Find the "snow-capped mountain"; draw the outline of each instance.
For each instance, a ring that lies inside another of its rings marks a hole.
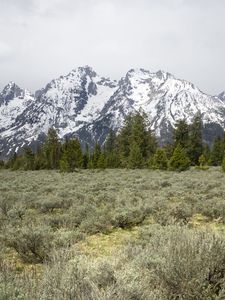
[[[10,128],[15,121],[16,117],[20,115],[34,100],[34,98],[29,91],[19,88],[14,82],[10,82],[3,90],[0,94],[0,132],[8,128]]]
[[[78,136],[83,144],[87,142],[92,145],[96,142],[104,143],[110,127],[117,131],[122,126],[125,116],[130,113],[142,109],[148,116],[151,127],[162,142],[167,142],[171,140],[172,129],[177,120],[185,118],[189,123],[196,113],[201,112],[206,132],[205,137],[207,141],[211,141],[214,136],[225,128],[225,93],[215,97],[205,94],[192,84],[184,80],[177,79],[171,74],[160,71],[155,73],[141,69],[131,70],[118,82],[100,76],[91,68],[87,66],[75,69],[67,75],[51,81],[46,87],[36,92],[34,96],[12,83],[6,86],[0,96],[0,145],[3,158],[22,148],[26,144],[34,145],[42,142],[45,135],[50,127],[55,127],[58,131],[60,138],[67,136]]]
[[[89,66],[73,70],[67,75],[51,81],[45,88],[35,93],[35,100],[24,108],[21,102],[20,108],[14,115],[14,119],[11,126],[3,127],[0,138],[0,142],[4,155],[8,155],[13,151],[17,150],[28,143],[33,145],[37,141],[41,142],[48,129],[53,126],[58,129],[59,135],[62,139],[65,135],[73,133],[83,126],[91,123],[100,115],[101,111],[108,100],[114,93],[117,87],[117,82],[109,79],[98,76]],[[11,102],[18,102],[17,94]]]
[[[220,98],[207,95],[202,92],[194,85],[184,80],[177,79],[172,75],[168,73],[160,71],[154,73],[141,69],[136,70],[130,70],[123,79],[119,82],[119,86],[117,90],[111,98],[106,104],[100,116],[97,121],[97,127],[95,135],[98,136],[99,126],[103,123],[116,130],[121,127],[123,121],[125,116],[132,111],[136,111],[141,108],[147,113],[152,128],[161,140],[161,142],[167,142],[171,140],[172,129],[178,119],[186,119],[189,124],[197,113],[201,113],[204,124],[211,124],[215,123],[224,128],[225,126],[225,103]]]

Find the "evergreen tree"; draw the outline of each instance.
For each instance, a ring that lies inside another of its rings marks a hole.
[[[96,143],[92,157],[92,161],[93,167],[94,169],[98,168],[98,161],[100,157],[101,153],[101,148],[99,144],[97,143]]]
[[[33,152],[31,148],[27,146],[26,145],[23,149],[24,157],[24,170],[34,170],[35,164],[35,157]]]
[[[199,164],[201,168],[205,166],[206,166],[207,162],[205,156],[202,154],[199,158]]]
[[[224,156],[221,167],[223,172],[225,172],[225,156]]]
[[[169,163],[170,170],[174,170],[181,171],[187,170],[190,166],[191,163],[190,160],[187,155],[185,151],[181,146],[182,145],[178,144],[175,149],[173,153],[173,155],[170,160]]]
[[[0,169],[3,169],[5,167],[5,163],[4,160],[0,160]]]
[[[86,169],[88,168],[88,164],[90,157],[90,153],[88,144],[86,144],[85,147],[85,151],[83,155],[83,168]]]
[[[134,142],[139,146],[142,154],[143,159],[146,161],[149,157],[151,154],[155,153],[156,147],[156,140],[151,131],[148,127],[149,127],[147,116],[145,113],[137,112],[133,117],[132,131],[131,135],[131,139],[130,143],[132,144]]]
[[[101,153],[98,159],[97,166],[98,169],[105,169],[106,167],[106,158],[104,153]]]
[[[119,156],[120,164],[122,167],[126,167],[128,164],[128,159],[130,151],[130,147],[132,128],[132,116],[130,113],[125,119],[124,124],[119,133],[117,138],[118,144]]]
[[[209,162],[211,153],[210,148],[208,144],[204,144],[203,147],[203,154],[205,158],[207,163]]]
[[[131,146],[131,147],[128,159],[128,167],[132,169],[141,168],[143,167],[144,161],[143,157],[142,152],[139,145],[134,141]]]
[[[48,131],[47,137],[46,139],[43,147],[45,155],[47,169],[57,169],[59,166],[60,154],[61,146],[56,130],[52,128],[51,127]]]
[[[210,165],[215,166],[220,166],[222,162],[224,155],[224,144],[223,140],[219,137],[217,137],[214,142],[211,152],[210,159]]]
[[[175,125],[174,134],[173,133],[174,144],[175,148],[178,144],[184,149],[187,149],[189,144],[189,126],[184,118],[183,120],[179,120]]]
[[[77,168],[81,168],[83,164],[83,156],[81,147],[80,143],[78,139],[72,139],[68,141],[63,149],[62,157],[60,161],[60,169],[63,171],[72,172]]]
[[[165,149],[161,148],[158,148],[156,151],[156,152],[153,157],[152,163],[152,167],[155,169],[166,170],[168,166],[168,162]]]
[[[37,149],[34,160],[34,168],[35,170],[39,170],[46,169],[47,168],[45,154],[43,149],[44,148],[39,146]]]
[[[88,161],[87,168],[90,169],[94,169],[93,158],[93,156],[90,156],[90,159]]]
[[[172,157],[174,149],[174,145],[172,144],[168,144],[164,146],[163,149],[165,150],[166,156],[168,160]]]
[[[107,168],[114,168],[118,167],[119,163],[118,159],[117,142],[117,138],[115,133],[112,129],[111,131],[110,129],[109,134],[106,140],[104,149],[106,164]]]
[[[18,156],[16,152],[14,152],[13,156],[10,158],[6,165],[7,168],[9,168],[13,169],[13,167],[17,160]]]
[[[138,150],[141,154],[142,160],[142,165],[146,164],[149,157],[151,155],[155,152],[157,146],[155,137],[149,128],[149,123],[148,125],[146,114],[139,112],[129,116],[125,119],[125,123],[123,127],[118,136],[118,144],[119,154],[122,166],[130,166],[130,156],[132,156],[130,152],[135,150],[134,149]]]
[[[191,125],[190,126],[189,140],[188,151],[188,155],[191,161],[192,165],[197,165],[200,156],[203,152],[202,132],[202,122],[200,114],[197,114],[194,118],[194,119]]]

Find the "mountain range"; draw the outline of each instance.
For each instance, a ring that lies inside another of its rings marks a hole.
[[[0,94],[0,152],[2,158],[7,158],[15,152],[19,152],[24,145],[30,145],[35,150],[43,141],[49,128],[54,127],[58,132],[60,139],[77,136],[83,144],[88,143],[91,147],[97,142],[103,145],[110,128],[116,131],[120,129],[126,116],[130,113],[141,110],[147,114],[151,128],[155,133],[160,143],[164,144],[170,142],[172,138],[172,132],[176,122],[180,119],[186,119],[189,124],[197,113],[201,114],[204,127],[203,133],[204,141],[210,144],[217,135],[222,135],[225,128],[225,91],[216,96],[212,96],[203,92],[193,84],[187,81],[176,78],[169,73],[161,71],[153,72],[142,69],[132,69],[122,78],[118,81],[99,76],[91,67],[85,66],[73,70],[68,74],[53,80],[42,89],[37,91],[33,94],[26,90],[19,87],[13,82],[8,83]]]

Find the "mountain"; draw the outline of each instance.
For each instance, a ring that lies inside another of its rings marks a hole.
[[[141,109],[148,115],[151,128],[154,130],[160,142],[165,143],[171,141],[172,130],[177,120],[185,118],[190,123],[195,113],[201,113],[204,124],[204,139],[210,143],[215,136],[222,133],[225,126],[225,100],[224,93],[216,97],[205,94],[192,84],[184,80],[177,79],[171,74],[161,71],[155,73],[143,69],[131,70],[118,82],[100,76],[91,68],[87,66],[75,69],[68,74],[51,81],[46,87],[36,92],[34,96],[27,91],[20,88],[15,83],[10,83],[5,87],[0,95],[0,150],[2,157],[6,157],[28,144],[35,148],[38,144],[42,143],[49,127],[55,127],[58,131],[60,138],[67,136],[78,136],[83,144],[88,143],[93,146],[96,141],[103,144],[110,128],[118,131],[121,126],[126,115],[130,113]]]
[[[190,124],[195,114],[201,113],[205,128],[204,133],[204,137],[207,142],[211,143],[217,133],[221,135],[225,126],[225,102],[217,97],[210,96],[202,92],[194,85],[184,80],[177,79],[172,75],[168,73],[160,71],[154,73],[141,69],[136,70],[131,70],[122,78],[118,84],[118,88],[114,94],[105,105],[99,117],[93,123],[86,126],[78,131],[78,136],[85,136],[89,143],[93,137],[103,143],[106,137],[107,129],[112,128],[117,131],[121,126],[126,115],[141,108],[147,115],[150,121],[151,127],[159,138],[161,143],[166,143],[171,141],[172,135],[172,131],[177,120],[185,118]]]
[[[31,102],[24,107],[23,103],[18,101],[17,95],[12,96],[12,103],[17,103],[17,110],[14,114],[14,118],[11,122],[11,126],[3,127],[4,121],[0,123],[1,130],[0,133],[0,143],[2,155],[6,156],[15,151],[22,148],[26,144],[34,145],[42,142],[48,129],[53,126],[58,129],[61,138],[68,134],[76,132],[81,127],[88,123],[89,124],[98,117],[105,104],[114,93],[117,87],[117,82],[109,79],[98,76],[90,67],[86,66],[73,70],[67,76],[61,76],[57,79],[53,80],[42,89],[35,93],[35,101]],[[8,109],[8,103],[3,103],[3,110]],[[20,89],[22,94],[23,89]],[[23,100],[21,96],[21,101]]]
[[[221,93],[218,95],[218,98],[224,101],[225,101],[225,91]]]
[[[10,128],[15,121],[16,117],[22,113],[26,108],[28,106],[34,101],[34,98],[31,93],[18,87],[14,82],[10,82],[3,90],[0,94],[0,132],[5,129]]]

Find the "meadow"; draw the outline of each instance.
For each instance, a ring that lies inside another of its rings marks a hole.
[[[224,187],[225,175],[220,168],[212,167],[205,171],[193,169],[183,172],[161,171],[144,169],[130,170],[123,169],[89,170],[82,170],[71,173],[61,173],[57,171],[20,171],[0,170],[0,299],[51,300],[71,299],[86,300],[109,299],[130,300],[224,299],[225,295],[225,191]]]

